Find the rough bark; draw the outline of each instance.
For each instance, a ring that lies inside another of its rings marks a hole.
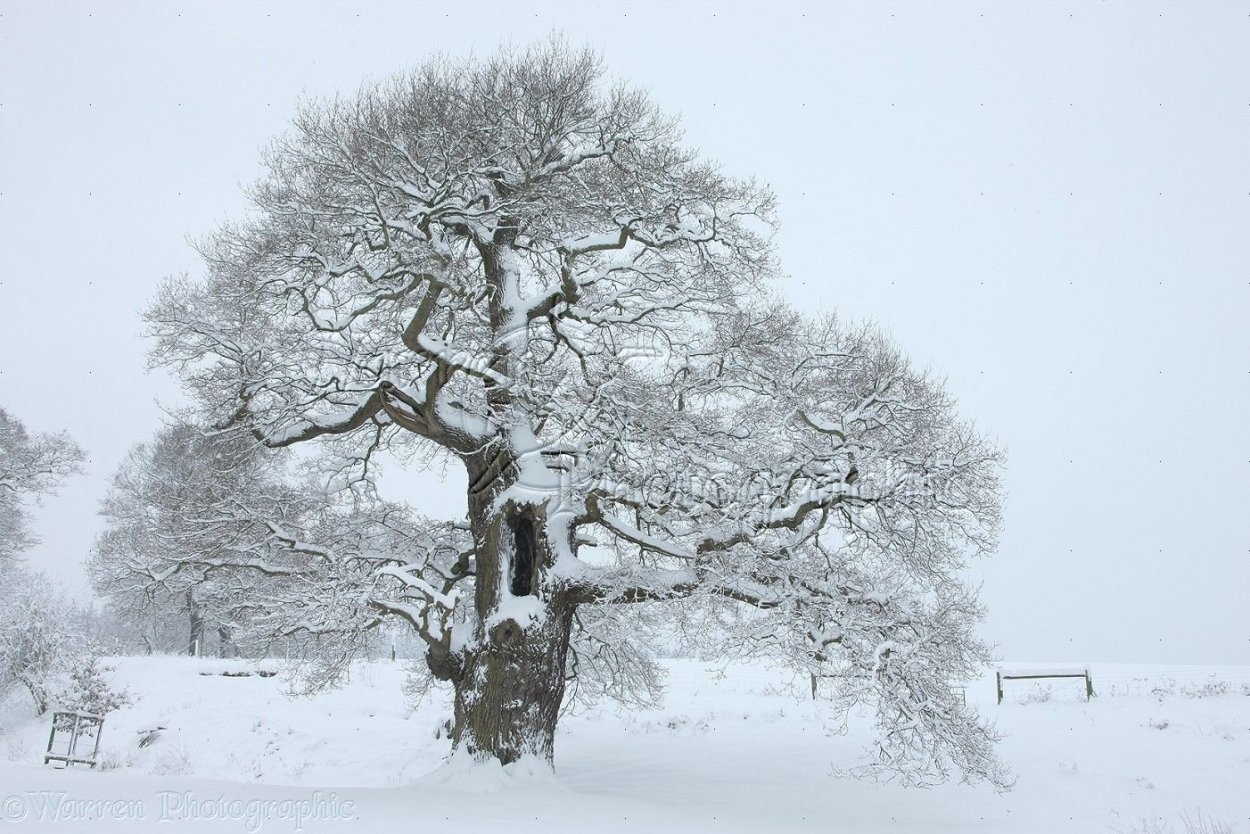
[[[463,655],[460,679],[455,681],[455,720],[452,733],[453,746],[479,758],[495,758],[505,765],[529,754],[553,761],[555,729],[564,693],[566,658],[572,625],[573,605],[551,606],[545,619],[524,629],[511,619],[492,626],[483,645]]]
[[[565,666],[576,604],[574,597],[542,582],[553,553],[540,510],[508,503],[498,508],[494,502],[509,480],[514,467],[488,450],[469,462],[471,476],[469,497],[470,521],[475,541],[475,588],[473,637],[460,651],[427,654],[427,661],[435,676],[452,682],[455,692],[452,746],[480,759],[494,758],[507,765],[527,755],[553,760],[555,730],[565,688]]]

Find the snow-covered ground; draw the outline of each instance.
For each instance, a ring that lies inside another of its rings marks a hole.
[[[565,718],[558,741],[556,773],[459,771],[440,766],[449,746],[440,728],[450,709],[436,698],[410,714],[402,696],[403,662],[363,664],[346,687],[313,698],[287,699],[281,677],[202,675],[255,668],[250,662],[158,658],[116,658],[115,680],[136,695],[134,704],[109,716],[102,740],[106,770],[59,770],[41,765],[48,721],[30,719],[28,704],[11,700],[0,720],[0,820],[34,831],[429,831],[446,829],[563,832],[763,831],[878,832],[1130,832],[1165,823],[1182,832],[1181,813],[1212,817],[1250,834],[1250,668],[1169,668],[1104,664],[1091,667],[1097,698],[1086,704],[1082,682],[1010,683],[1004,703],[996,706],[992,674],[966,692],[1007,734],[1000,751],[1019,779],[1010,793],[953,784],[925,790],[837,778],[832,771],[854,765],[868,735],[867,721],[855,718],[844,735],[832,734],[808,695],[808,682],[766,667],[670,660],[668,697],[658,711],[625,710],[608,704]],[[139,730],[159,723],[167,728],[153,744],[139,749]]]

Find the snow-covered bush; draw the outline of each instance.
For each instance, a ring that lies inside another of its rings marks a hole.
[[[1023,705],[1031,703],[1047,703],[1051,701],[1054,694],[1051,685],[1037,686],[1031,691],[1025,693],[1017,699],[1017,703]]]
[[[192,773],[194,769],[191,760],[189,751],[182,744],[176,744],[160,755],[149,771],[154,775],[184,776]]]
[[[1182,694],[1187,697],[1194,698],[1215,697],[1229,694],[1232,690],[1231,682],[1213,677],[1199,684],[1185,685],[1181,690]]]
[[[90,657],[86,663],[75,667],[70,671],[67,687],[61,692],[61,700],[68,708],[103,716],[115,710],[129,705],[133,702],[130,693],[124,689],[114,688],[106,678],[116,668],[106,664],[98,657]]]
[[[0,600],[0,685],[6,690],[16,685],[24,688],[33,700],[37,715],[46,712],[68,669],[66,659],[74,650],[75,636],[68,621],[72,613],[66,601],[51,588],[41,588],[41,578],[34,576],[22,576],[14,588]]]
[[[0,692],[19,686],[31,696],[37,716],[54,707],[102,714],[129,703],[128,693],[112,689],[105,676],[112,669],[100,663],[101,647],[91,634],[87,615],[41,575],[21,572],[0,596]]]

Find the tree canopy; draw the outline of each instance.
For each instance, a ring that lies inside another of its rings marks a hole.
[[[80,472],[85,455],[67,433],[30,433],[21,422],[0,408],[0,569],[10,566],[21,552],[36,543],[29,525],[29,502],[54,494],[58,486],[66,477]]]

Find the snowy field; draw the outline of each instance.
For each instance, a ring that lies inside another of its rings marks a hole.
[[[832,734],[809,697],[808,682],[762,666],[720,666],[689,660],[670,660],[667,698],[658,711],[628,711],[608,705],[571,716],[560,725],[556,774],[484,771],[452,773],[441,764],[448,747],[440,727],[450,713],[445,703],[429,702],[409,713],[401,693],[403,662],[363,664],[346,687],[313,698],[287,699],[281,676],[221,676],[220,671],[255,671],[252,662],[156,658],[116,658],[115,680],[136,695],[135,704],[109,716],[103,738],[104,771],[62,771],[40,765],[49,722],[30,718],[26,702],[7,704],[0,733],[0,811],[6,829],[49,831],[428,831],[449,829],[561,832],[765,831],[876,832],[1184,832],[1181,815],[1209,817],[1250,834],[1250,668],[1092,666],[1097,698],[1086,704],[1081,681],[1011,682],[1002,706],[996,705],[993,674],[968,690],[967,698],[995,717],[1006,736],[1000,751],[1018,777],[1012,792],[958,785],[913,789],[834,777],[833,770],[854,765],[869,728],[857,717],[844,735]],[[167,728],[155,742],[140,749],[138,730],[158,723]]]

